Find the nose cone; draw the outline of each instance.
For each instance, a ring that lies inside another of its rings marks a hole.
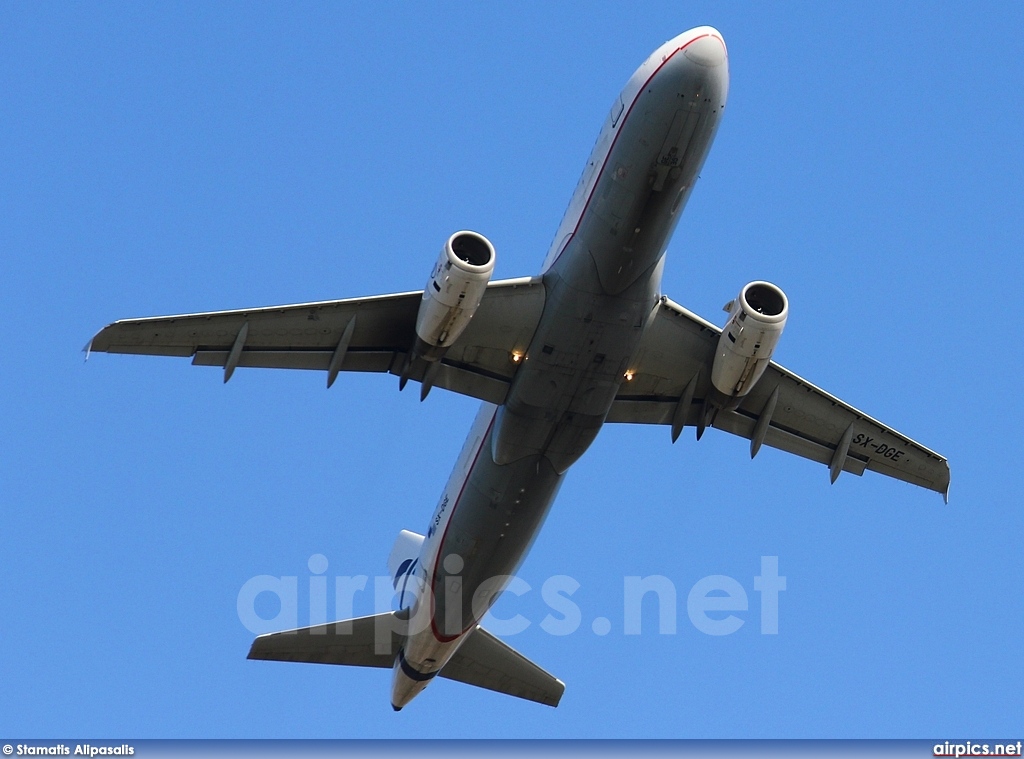
[[[711,27],[706,27],[701,30],[705,33],[687,45],[683,50],[684,55],[691,61],[704,67],[713,68],[722,65],[727,59],[727,52],[724,41],[719,33]]]

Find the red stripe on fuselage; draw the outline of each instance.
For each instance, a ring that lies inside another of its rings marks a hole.
[[[623,131],[635,105],[651,82],[674,56],[695,42],[708,37],[713,37],[719,40],[724,48],[724,42],[716,35],[705,33],[690,40],[667,56],[638,90],[622,118],[593,186],[568,241],[548,268],[553,267],[576,234],[598,186],[619,138]],[[431,620],[431,631],[437,641],[447,643],[456,640],[474,625],[476,620],[457,635],[451,636],[442,635],[436,625],[434,590],[437,578],[438,568],[441,563],[448,531],[460,503],[470,476],[492,429],[497,412],[496,408],[467,473],[442,535],[434,565],[430,586]]]
[[[638,90],[620,123],[617,131],[582,211],[572,232],[567,239],[565,244],[551,264],[548,269],[552,268],[575,236],[584,217],[617,142],[635,105],[644,91],[653,79],[674,56],[696,41],[709,37],[717,38],[724,45],[724,41],[715,35],[707,33],[692,39],[671,53],[648,78]]]
[[[463,634],[477,622],[474,622],[459,634],[454,636],[444,636],[437,630],[435,613],[436,609],[434,591],[436,583],[438,568],[442,561],[443,551],[449,527],[452,523],[471,474],[487,441],[495,421],[498,409],[496,407],[471,464],[467,471],[463,484],[452,508],[438,547],[437,555],[435,559],[429,591],[431,607],[431,629],[435,639],[442,643],[447,643],[455,640]]]

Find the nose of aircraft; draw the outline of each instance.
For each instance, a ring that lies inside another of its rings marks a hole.
[[[726,47],[720,34],[714,28],[706,27],[700,30],[705,33],[686,46],[683,51],[685,56],[691,61],[700,65],[711,68],[719,66],[726,61],[727,57]]]

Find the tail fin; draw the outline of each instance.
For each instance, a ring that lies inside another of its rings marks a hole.
[[[396,582],[399,575],[407,572],[409,567],[419,556],[425,536],[406,530],[401,530],[391,551],[387,564],[392,578]]]
[[[399,610],[353,619],[259,636],[253,642],[247,658],[254,659],[392,668],[397,654],[404,643],[412,601],[419,588],[418,567],[424,536],[403,529],[399,535],[388,559],[388,566],[395,588],[399,593]],[[556,707],[566,687],[562,682],[482,628],[478,626],[471,631],[439,673],[441,677]]]
[[[388,567],[394,588],[399,595],[398,608],[406,608],[412,605],[412,601],[419,591],[419,583],[414,579],[416,571],[419,567],[419,558],[424,540],[424,536],[403,529],[399,534],[388,560]]]

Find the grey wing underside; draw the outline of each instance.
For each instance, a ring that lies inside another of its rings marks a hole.
[[[326,371],[329,385],[340,370],[401,374],[406,355],[415,340],[415,321],[422,293],[418,292],[283,306],[118,321],[101,330],[88,345],[88,351],[191,357],[194,364],[225,367],[225,382],[236,367],[307,369]],[[737,410],[718,413],[712,426],[752,440],[752,455],[762,443],[830,466],[835,477],[840,470],[860,475],[868,469],[948,495],[949,469],[946,459],[773,362]],[[610,422],[696,425],[700,416],[720,329],[663,297],[636,355],[633,380],[623,384],[606,420]],[[432,385],[501,405],[516,368],[511,355],[526,352],[544,307],[544,288],[540,278],[522,278],[491,283],[473,320],[441,361]],[[420,360],[410,370],[408,378],[422,382],[427,366]],[[777,396],[769,425],[758,424],[775,392]],[[692,400],[684,409],[681,400],[695,376]]]
[[[836,477],[841,470],[861,476],[867,469],[938,492],[948,499],[950,474],[946,459],[833,396],[774,362],[735,411],[719,412],[712,426],[751,440],[760,440],[750,448],[753,456],[761,443],[828,465]],[[663,298],[635,358],[633,381],[624,382],[606,421],[671,425],[675,422],[696,426],[710,382],[710,370],[721,330],[667,298]],[[777,396],[767,426],[757,424],[777,390]],[[692,399],[687,408],[680,407],[688,385],[696,375]]]
[[[113,323],[97,333],[87,351],[189,357],[195,365],[225,367],[225,382],[237,367],[251,367],[316,370],[327,372],[329,386],[339,371],[401,373],[406,355],[415,342],[415,324],[422,291],[398,294],[262,308],[124,320]],[[496,404],[502,404],[515,369],[511,353],[526,351],[544,307],[544,288],[539,278],[521,278],[492,282],[470,324],[446,354],[432,382],[436,386]],[[410,369],[409,378],[421,382],[428,365],[420,360]]]

